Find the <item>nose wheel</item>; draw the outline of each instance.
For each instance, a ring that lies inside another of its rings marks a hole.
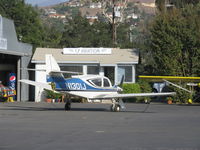
[[[116,112],[120,112],[121,110],[121,106],[118,104],[112,104],[111,107],[111,111]]]
[[[125,109],[126,108],[123,101],[121,100],[123,99],[116,99],[118,100],[114,99],[112,100],[113,104],[111,106],[111,111],[116,112],[120,112],[120,111]]]

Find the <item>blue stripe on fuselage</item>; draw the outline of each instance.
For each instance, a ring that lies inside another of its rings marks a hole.
[[[49,76],[47,78],[47,82],[51,82],[55,83],[56,87],[56,90],[63,91],[117,91],[114,89],[107,89],[98,87],[96,88],[86,83],[82,80],[78,78],[64,79],[63,77],[59,77]]]

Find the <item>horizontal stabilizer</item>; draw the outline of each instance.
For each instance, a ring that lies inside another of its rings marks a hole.
[[[44,69],[39,69],[27,68],[21,68],[22,70],[35,71],[47,71]]]
[[[21,79],[23,80],[19,80],[20,82],[31,85],[35,86],[49,90],[53,90],[52,89],[51,85],[50,85],[46,83],[37,82],[29,80]]]
[[[83,73],[78,72],[65,71],[55,71],[53,70],[49,73],[58,73],[71,74],[78,74],[79,75]]]

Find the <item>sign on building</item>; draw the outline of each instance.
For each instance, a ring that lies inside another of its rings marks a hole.
[[[110,48],[64,48],[63,50],[63,54],[74,55],[108,55],[112,54],[112,49]]]

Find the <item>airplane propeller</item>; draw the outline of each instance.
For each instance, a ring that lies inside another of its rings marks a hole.
[[[121,78],[120,83],[116,86],[118,87],[118,91],[121,92],[123,91],[122,86],[124,82],[124,74]]]
[[[124,74],[121,78],[121,80],[119,84],[117,85],[120,87],[122,87],[124,80]]]

